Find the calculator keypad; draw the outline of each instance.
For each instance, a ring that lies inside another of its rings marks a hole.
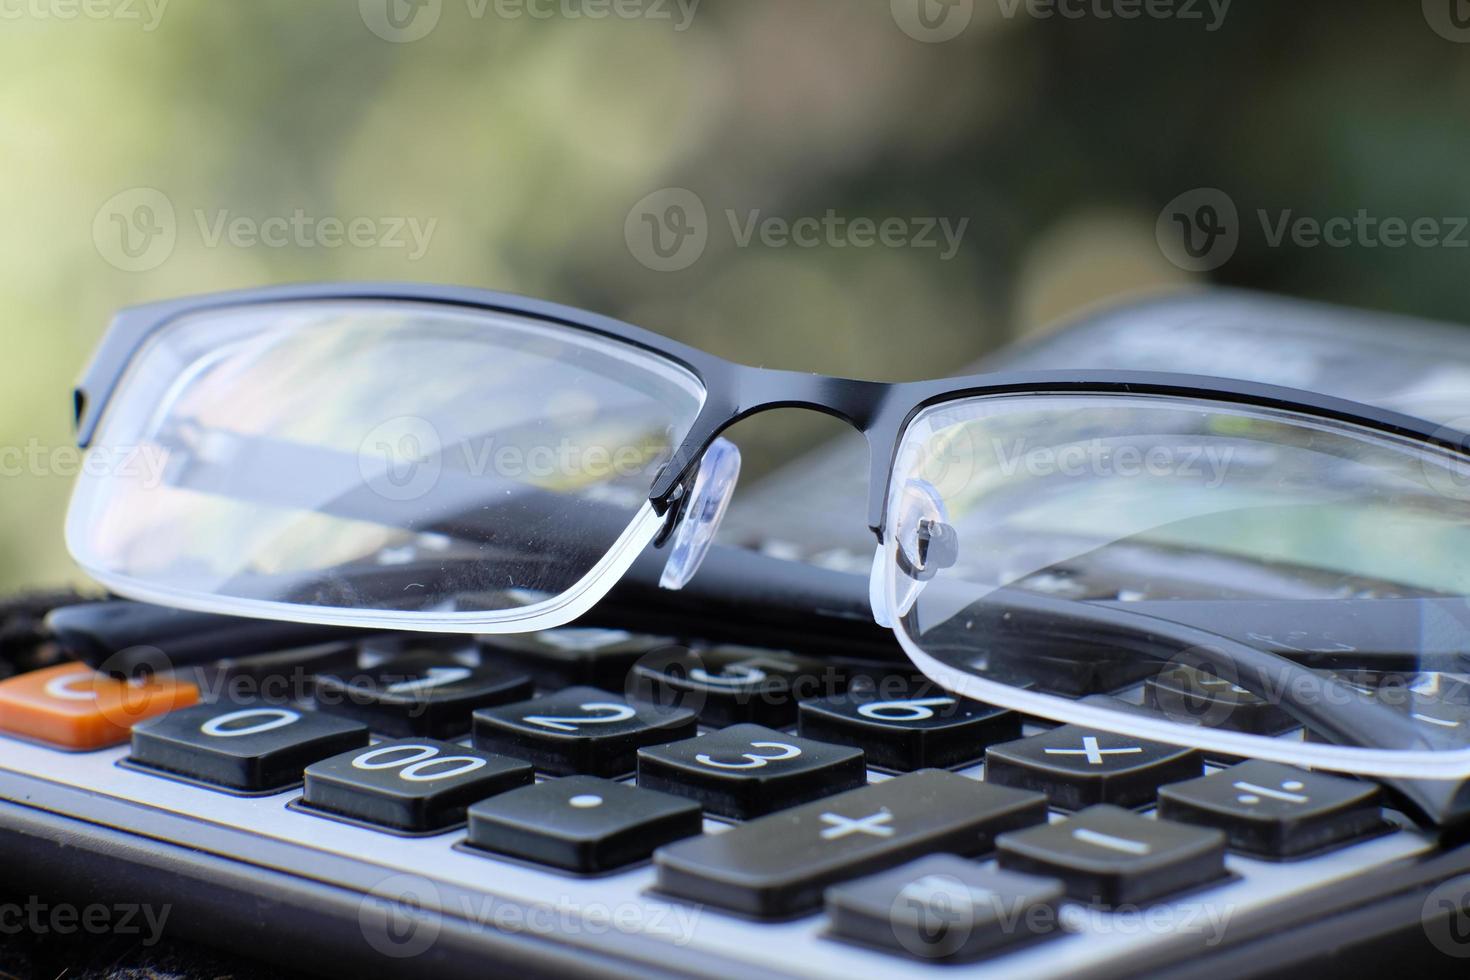
[[[1291,860],[1293,872],[1325,854],[1373,848],[1386,828],[1379,791],[1370,783],[1259,762],[1208,770],[1194,751],[1065,725],[1047,731],[1012,714],[954,697],[918,678],[887,685],[777,652],[730,649],[669,654],[662,641],[590,630],[550,644],[566,654],[555,669],[538,670],[491,639],[479,645],[480,667],[446,655],[387,662],[366,670],[339,664],[316,692],[367,693],[359,715],[324,703],[226,703],[183,707],[133,726],[129,778],[178,777],[171,791],[274,812],[321,848],[337,834],[380,834],[383,861],[391,865],[399,847],[442,848],[442,860],[473,861],[486,893],[496,891],[506,870],[533,875],[539,869],[635,884],[633,903],[673,898],[757,922],[825,912],[825,927],[804,941],[917,963],[1019,957],[1072,940],[1067,910],[1157,905],[1229,885],[1226,860]],[[1180,682],[1169,696],[1209,710],[1188,677],[1130,688],[1136,710],[1159,710],[1160,685]],[[1463,705],[1416,690],[1408,709],[1452,722]],[[15,680],[45,680],[41,671],[0,684],[0,729],[7,728],[6,693]],[[211,790],[280,798],[243,802]],[[402,681],[401,699],[370,696]],[[594,677],[604,686],[566,685]]]

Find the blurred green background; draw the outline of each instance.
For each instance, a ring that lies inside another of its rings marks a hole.
[[[463,283],[531,294],[606,312],[745,362],[895,380],[944,374],[1087,305],[1136,290],[1215,281],[1470,323],[1469,249],[1449,247],[1271,247],[1251,217],[1258,208],[1308,215],[1469,215],[1470,38],[1431,3],[1191,3],[1166,17],[1123,18],[1129,0],[1073,0],[1063,9],[1014,0],[119,0],[0,0],[0,288],[6,348],[0,363],[0,448],[7,447],[0,529],[0,588],[75,580],[60,539],[69,481],[69,387],[115,307],[161,297],[290,280],[383,278]],[[1230,260],[1206,274],[1181,270],[1161,251],[1155,224],[1167,202],[1199,186],[1223,189],[1241,209],[1242,240]],[[668,187],[690,190],[706,212],[702,251],[670,272],[638,242],[641,204]],[[808,247],[738,233],[751,219],[825,217],[902,220],[907,240],[865,245],[847,231]],[[745,423],[738,434],[751,476],[834,431],[824,420],[782,415]],[[954,254],[912,240],[928,220],[965,228]],[[295,214],[306,232],[273,237]],[[356,221],[359,240],[331,245]]]

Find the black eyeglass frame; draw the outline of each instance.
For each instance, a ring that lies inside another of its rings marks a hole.
[[[177,319],[214,310],[289,302],[381,301],[438,304],[457,309],[524,316],[626,342],[667,359],[693,373],[705,390],[705,401],[685,438],[655,479],[647,498],[657,513],[665,516],[712,441],[735,422],[765,411],[784,408],[810,409],[838,418],[864,434],[870,450],[868,526],[882,542],[889,482],[900,442],[909,423],[919,412],[941,403],[966,397],[1036,393],[1081,393],[1178,396],[1296,412],[1422,442],[1470,458],[1470,435],[1417,417],[1314,392],[1248,381],[1179,373],[1083,370],[993,373],[915,382],[877,382],[750,366],[733,362],[621,321],[552,302],[481,289],[432,284],[362,282],[284,285],[187,297],[123,309],[115,317],[72,396],[79,447],[89,446],[109,399],[131,360],[155,333]]]
[[[705,401],[687,435],[655,479],[647,499],[658,514],[669,517],[710,443],[732,424],[757,413],[778,408],[808,409],[837,417],[863,433],[871,450],[868,525],[882,543],[890,479],[904,431],[920,411],[966,397],[1025,394],[1112,394],[1172,396],[1291,411],[1411,440],[1470,458],[1470,435],[1415,417],[1348,400],[1286,387],[1190,374],[1124,371],[1001,372],[927,381],[894,383],[853,380],[738,364],[620,321],[558,304],[503,293],[451,286],[389,283],[291,284],[190,297],[124,309],[116,316],[73,395],[78,445],[89,446],[110,398],[131,360],[156,332],[180,318],[209,311],[288,302],[378,301],[444,305],[455,309],[524,316],[626,342],[689,369],[705,389]],[[1131,611],[1020,593],[1007,596],[1005,610],[1013,625],[1041,624],[1094,634],[1111,643],[1202,649],[1206,668],[1235,671],[1248,689],[1262,689],[1273,671],[1302,671],[1283,650],[1269,653],[1218,632]],[[1341,744],[1414,746],[1419,738],[1407,721],[1380,705],[1362,704],[1338,712],[1303,703],[1295,713]],[[1412,780],[1395,784],[1397,793],[1430,823],[1470,821],[1470,797],[1451,782]],[[127,609],[109,608],[93,615],[79,606],[75,633],[88,638],[99,654],[118,649],[118,618],[128,619]],[[282,623],[274,639],[315,637],[316,628]],[[224,617],[184,613],[179,628],[185,633]],[[161,617],[142,608],[141,621],[151,630]]]

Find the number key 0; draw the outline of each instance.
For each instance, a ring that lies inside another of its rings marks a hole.
[[[306,765],[368,743],[368,731],[364,726],[345,720],[289,707],[263,704],[205,704],[151,719],[133,728],[131,762],[239,792],[268,792],[283,789],[301,780]]]

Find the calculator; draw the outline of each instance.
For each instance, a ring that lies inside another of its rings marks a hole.
[[[18,922],[38,923],[60,945],[95,928],[126,939],[125,948],[209,947],[232,957],[182,975],[786,977],[837,978],[1301,976],[1302,971],[1463,973],[1470,962],[1470,843],[1465,828],[1430,819],[1412,801],[1438,800],[1448,813],[1467,787],[1407,788],[1051,723],[956,697],[916,675],[865,606],[872,541],[861,534],[863,497],[840,446],[740,493],[726,523],[726,543],[807,561],[791,579],[772,578],[720,545],[685,591],[639,590],[637,569],[599,608],[599,622],[518,637],[320,637],[313,647],[285,648],[262,620],[203,632],[205,649],[174,649],[155,626],[133,631],[130,642],[197,664],[169,676],[124,682],[46,646],[0,671],[0,946]],[[1197,356],[1226,373],[1295,372],[1283,380],[1436,416],[1462,413],[1470,355],[1462,330],[1347,312],[1246,294],[1193,294],[1114,310],[1008,355],[1017,367],[1084,363],[1186,370]],[[1216,706],[1255,734],[1302,737],[1290,716],[1185,664],[1146,677],[1080,671],[1068,693],[1141,710],[1183,700],[1197,716]],[[1438,675],[1414,690],[1414,708],[1453,735],[1470,727],[1470,679]],[[796,627],[828,614],[817,636]]]
[[[140,908],[138,922],[166,920],[166,932],[309,974],[467,977],[513,971],[529,976],[1033,977],[1279,973],[1298,966],[1417,962],[1448,972],[1470,955],[1470,848],[1411,820],[1374,783],[1258,761],[1204,758],[1195,750],[1034,720],[951,695],[901,668],[592,627],[521,636],[333,644],[127,683],[65,661],[20,672],[0,683],[0,841],[10,892],[83,907]],[[1197,697],[1221,697],[1198,677],[1169,677]],[[1445,715],[1470,719],[1470,706],[1447,700]]]

